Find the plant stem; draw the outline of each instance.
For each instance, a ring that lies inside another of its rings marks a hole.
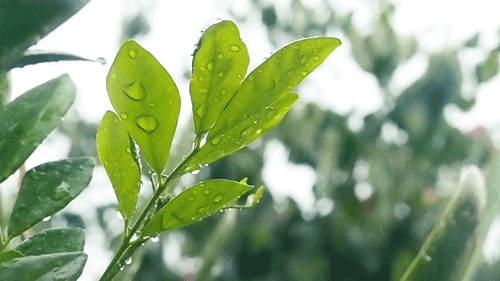
[[[160,179],[160,184],[158,188],[154,193],[152,197],[149,199],[148,203],[141,213],[129,232],[125,236],[123,241],[112,260],[103,274],[100,279],[100,281],[109,281],[113,279],[116,274],[113,270],[119,263],[122,257],[125,252],[132,244],[130,240],[137,231],[146,217],[150,211],[156,204],[157,201],[160,196],[170,185],[173,181],[175,179],[182,175],[182,173],[185,167],[191,160],[198,151],[200,147],[196,146],[190,153],[175,169],[163,182]],[[132,255],[133,252],[129,254]]]

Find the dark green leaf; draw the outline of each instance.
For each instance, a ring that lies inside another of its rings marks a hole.
[[[112,104],[118,115],[124,122],[130,134],[140,147],[150,165],[159,175],[165,167],[169,154],[173,137],[177,124],[180,107],[180,98],[177,87],[168,73],[154,57],[147,51],[134,41],[127,41],[121,47],[115,59],[107,77],[107,89]]]
[[[10,68],[20,68],[28,65],[32,65],[42,63],[64,61],[83,61],[96,62],[104,64],[107,62],[103,58],[99,58],[94,60],[78,56],[68,53],[63,52],[47,51],[33,50],[29,50],[24,53],[22,57],[15,62]]]
[[[232,21],[223,21],[213,25],[206,30],[199,43],[199,49],[195,52],[193,60],[193,73],[190,86],[190,90],[193,109],[193,114],[196,134],[200,136],[212,127],[226,106],[233,96],[246,74],[249,62],[249,58],[247,48],[240,38],[239,32],[237,27]]]
[[[97,147],[99,155],[117,196],[118,202],[118,210],[126,221],[130,219],[134,212],[137,204],[141,180],[140,168],[136,159],[134,151],[135,145],[131,140],[125,126],[113,112],[108,111],[104,116],[97,135]]]
[[[24,176],[10,219],[8,229],[8,236],[12,238],[20,234],[42,220],[46,217],[51,216],[63,208],[83,191],[87,186],[92,178],[93,168],[95,164],[93,159],[89,158],[77,158],[45,163],[30,170]]]
[[[71,252],[79,252],[83,251],[85,242],[85,233],[83,229],[75,228],[73,229],[52,229],[46,230],[35,235],[24,241],[20,245],[16,247],[16,250],[27,256]]]
[[[7,250],[9,251],[0,252],[0,264],[6,262],[15,258],[24,257],[24,256],[21,252],[14,250]]]
[[[191,224],[200,220],[220,210],[234,202],[242,195],[251,190],[253,186],[247,185],[245,181],[239,182],[224,180],[210,180],[196,185],[182,192],[163,207],[153,218],[145,228],[142,234],[144,237],[157,235],[157,233],[177,228]]]
[[[4,263],[0,264],[0,280],[5,281],[30,281],[55,280],[68,281],[77,280],[81,274],[87,259],[87,255],[82,252],[75,252],[71,253],[62,253],[23,257],[14,259]]]
[[[55,79],[51,80],[28,91],[7,105],[6,109],[0,114],[0,183],[7,178],[19,168],[48,134],[59,124],[61,119],[65,114],[75,99],[75,86],[67,74],[65,74]]]

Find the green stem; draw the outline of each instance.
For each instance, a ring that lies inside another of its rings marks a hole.
[[[117,272],[112,270],[117,266],[119,266],[119,262],[120,262],[123,255],[128,248],[134,244],[130,240],[137,231],[152,208],[156,205],[157,201],[160,196],[170,185],[173,181],[175,179],[182,175],[182,173],[185,167],[192,159],[199,149],[197,145],[191,152],[175,169],[162,183],[160,179],[160,185],[153,195],[149,200],[148,203],[141,213],[139,217],[134,224],[131,229],[125,237],[117,252],[110,263],[100,279],[100,281],[109,281],[113,279]]]

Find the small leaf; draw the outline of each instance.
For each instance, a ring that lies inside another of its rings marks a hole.
[[[24,257],[24,256],[21,252],[14,250],[7,250],[9,251],[0,252],[0,264],[6,262],[15,258]]]
[[[0,183],[8,177],[18,169],[31,154],[41,142],[59,123],[75,99],[75,86],[67,74],[65,74],[36,87],[28,91],[10,103],[0,115]]]
[[[242,148],[261,136],[267,131],[279,123],[298,98],[298,95],[294,93],[289,93],[276,102],[247,117],[238,124],[232,127],[222,135],[209,135],[205,144],[189,163],[184,171],[185,173],[200,169],[203,166],[232,153]]]
[[[140,187],[141,179],[140,167],[134,153],[135,145],[131,140],[125,126],[113,112],[108,111],[104,116],[97,135],[97,147],[99,156],[109,177],[118,199],[118,210],[126,221],[130,219],[134,212],[137,204]]]
[[[255,194],[249,195],[247,199],[247,202],[245,207],[252,207],[256,206],[259,202],[261,197],[262,197],[265,187],[264,186],[260,186],[262,187],[259,187]]]
[[[210,180],[196,185],[184,191],[174,198],[157,213],[145,228],[142,234],[144,237],[157,235],[157,233],[177,228],[191,224],[200,220],[222,209],[235,201],[241,196],[253,188],[253,186],[233,181],[225,180]]]
[[[239,32],[237,27],[232,21],[223,21],[208,28],[198,43],[199,47],[194,53],[192,75],[190,86],[190,90],[193,109],[193,114],[196,134],[200,136],[212,127],[226,106],[233,96],[246,74],[249,62],[249,58],[247,48],[240,38]]]
[[[11,69],[16,68],[20,68],[28,65],[32,65],[42,63],[64,61],[80,61],[97,62],[103,64],[107,63],[103,58],[99,58],[94,60],[82,57],[68,53],[64,52],[49,51],[37,50],[27,50],[20,59],[19,59],[10,67]]]
[[[130,134],[140,147],[151,167],[159,174],[163,171],[168,158],[175,130],[180,109],[180,96],[176,85],[168,73],[151,54],[134,41],[126,41],[121,47],[115,59],[107,77],[107,88],[110,100],[118,115],[124,122]]]
[[[91,158],[76,158],[44,163],[26,172],[21,185],[10,219],[7,233],[10,238],[14,237],[20,234],[45,218],[54,214],[62,209],[85,189],[91,180],[95,161]]]
[[[35,235],[24,241],[18,246],[15,249],[26,256],[70,252],[80,252],[84,250],[85,238],[85,234],[83,229],[75,228],[73,229],[52,229],[46,230]]]
[[[74,252],[72,253],[62,253],[22,257],[13,259],[7,262],[0,264],[0,280],[5,281],[19,281],[17,280],[30,281],[53,280],[76,281],[81,274],[87,259],[87,255],[82,252]]]

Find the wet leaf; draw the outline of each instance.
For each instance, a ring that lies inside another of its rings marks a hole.
[[[28,91],[7,105],[5,109],[0,115],[0,182],[2,182],[18,169],[42,141],[60,122],[75,99],[75,87],[69,76],[65,74],[36,87]]]
[[[29,50],[24,53],[22,57],[15,62],[10,68],[21,68],[28,65],[32,65],[42,63],[52,62],[67,61],[82,61],[95,62],[103,64],[107,62],[102,58],[94,59],[90,59],[68,53],[64,52],[49,51],[37,50]]]
[[[80,252],[84,250],[85,238],[85,233],[83,229],[75,228],[73,229],[51,229],[43,231],[35,235],[24,241],[19,246],[15,247],[17,251],[21,252],[25,256],[70,252]]]
[[[82,272],[88,256],[82,252],[75,252],[73,253],[62,253],[22,257],[13,259],[7,262],[0,264],[0,280],[5,281],[16,281],[21,280],[25,281],[58,280],[70,281],[78,279]]]
[[[198,43],[199,47],[194,53],[192,75],[190,89],[195,127],[195,132],[199,136],[208,131],[215,123],[227,104],[231,100],[244,77],[245,77],[249,62],[249,58],[247,48],[240,38],[239,32],[237,27],[232,21],[223,21],[213,25],[207,29]]]
[[[180,107],[180,96],[176,85],[168,73],[151,54],[134,41],[126,41],[121,47],[115,59],[107,77],[107,89],[112,104],[121,120],[125,123],[127,130],[140,147],[151,167],[159,174],[163,171],[168,158],[174,133],[176,128]]]
[[[87,186],[92,178],[93,168],[95,164],[93,159],[89,158],[76,158],[44,163],[26,172],[21,185],[10,219],[7,232],[9,237],[14,237],[20,234],[45,218],[51,216],[63,208],[83,191]]]
[[[200,220],[226,207],[237,200],[240,196],[251,190],[253,186],[247,185],[245,181],[239,182],[224,180],[212,180],[200,183],[184,191],[173,199],[158,212],[144,229],[142,236],[153,236],[159,233],[191,224]]]
[[[21,252],[14,250],[7,250],[9,251],[0,252],[0,264],[6,262],[15,258],[24,257],[24,256]]]
[[[125,126],[113,112],[108,111],[104,116],[97,135],[97,148],[99,156],[109,177],[118,199],[118,210],[126,221],[130,219],[134,212],[137,204],[140,187],[141,179],[140,167],[136,158],[135,145],[130,138]]]

